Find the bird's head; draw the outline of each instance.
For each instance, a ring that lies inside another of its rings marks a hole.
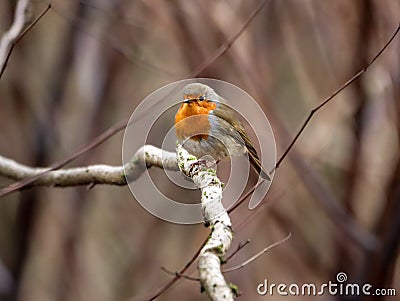
[[[202,106],[203,104],[205,105],[209,102],[219,102],[220,100],[220,96],[210,87],[204,84],[198,83],[193,83],[186,85],[183,90],[183,102],[188,104],[192,103],[196,103],[198,105]]]

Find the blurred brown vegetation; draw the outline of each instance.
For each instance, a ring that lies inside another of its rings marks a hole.
[[[244,205],[232,213],[236,244],[251,239],[251,243],[229,262],[227,266],[236,265],[266,246],[292,232],[293,238],[242,269],[226,275],[227,280],[239,285],[243,300],[283,300],[289,297],[256,295],[256,286],[266,278],[273,283],[324,283],[335,280],[337,271],[345,272],[353,283],[370,283],[375,287],[393,287],[400,294],[399,240],[400,236],[400,169],[399,146],[400,119],[400,40],[398,37],[368,72],[315,115],[293,150],[277,171],[272,187],[263,204],[252,212]],[[52,2],[52,8],[16,47],[0,84],[0,154],[31,166],[46,166],[73,153],[116,122],[128,117],[138,103],[152,91],[168,83],[185,78],[237,31],[259,3],[255,1],[223,0],[191,1],[58,0]],[[133,198],[127,187],[97,186],[89,190],[83,187],[61,189],[51,188],[33,188],[9,195],[0,200],[0,300],[124,300],[149,295],[171,277],[160,270],[161,265],[173,271],[179,270],[191,257],[209,232],[202,225],[184,226],[164,222],[147,213]],[[209,65],[197,76],[217,78],[233,83],[250,93],[260,104],[269,118],[277,140],[278,154],[282,153],[311,110],[360,69],[377,53],[397,27],[400,19],[400,0],[328,1],[306,0],[274,0],[266,6],[225,54]],[[73,166],[101,163],[121,165],[122,132],[104,144],[73,162]],[[183,280],[161,296],[159,300],[208,300],[200,292],[199,283]],[[0,2],[0,33],[11,25],[16,1],[4,0]],[[32,1],[31,17],[38,15],[48,4],[44,1]],[[350,298],[324,295],[323,299],[368,300],[362,296]],[[3,178],[0,183],[3,187],[12,182]],[[314,298],[296,296],[296,301]],[[374,235],[380,244],[374,245]],[[398,296],[386,300],[400,300]]]

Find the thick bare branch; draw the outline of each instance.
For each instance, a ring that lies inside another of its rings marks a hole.
[[[195,184],[201,191],[201,196],[202,212],[204,217],[205,223],[212,225],[212,231],[206,243],[200,253],[198,266],[199,276],[202,287],[208,295],[211,300],[234,300],[234,294],[222,275],[221,268],[221,261],[225,256],[231,245],[233,238],[233,233],[229,216],[222,204],[222,182],[217,178],[215,170],[209,168],[200,160],[191,155],[179,144],[177,147],[177,159],[180,170],[192,179]]]
[[[149,145],[145,145],[137,151],[129,163],[124,166],[94,165],[83,167],[61,169],[50,171],[30,184],[30,186],[54,186],[61,187],[83,185],[107,184],[114,185],[124,185],[127,183],[126,178],[130,181],[134,181],[143,173],[146,168],[153,166],[171,170],[178,170],[175,153],[164,151],[156,147]],[[19,180],[33,177],[46,171],[49,168],[35,168],[29,167],[7,158],[0,156],[0,175],[10,179]]]

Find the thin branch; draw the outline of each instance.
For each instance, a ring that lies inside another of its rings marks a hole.
[[[287,148],[277,162],[275,166],[275,169],[279,168],[280,165],[292,148],[300,136],[303,132],[315,113],[317,112],[329,102],[342,91],[360,77],[364,73],[369,69],[369,68],[382,54],[392,42],[395,38],[400,30],[400,23],[397,28],[390,38],[382,48],[364,68],[358,72],[347,81],[339,88],[335,91],[328,97],[324,100],[323,100],[321,104],[312,109],[310,113],[306,119],[298,132]]]
[[[193,277],[183,274],[177,272],[173,272],[164,267],[161,267],[161,270],[170,275],[189,280],[199,282],[200,280],[199,278]]]
[[[288,233],[290,234],[286,237],[265,248],[258,253],[251,257],[250,258],[239,265],[233,267],[228,269],[223,270],[223,273],[231,272],[242,268],[270,250],[271,249],[285,242],[291,238],[292,234],[293,233]]]
[[[261,11],[266,4],[268,0],[262,0],[259,5],[246,20],[235,34],[233,34],[231,38],[226,41],[209,56],[191,72],[186,76],[190,78],[195,77],[203,71],[210,65],[218,58],[224,54],[235,42],[254,19]]]
[[[247,241],[242,244],[243,243],[239,243],[239,244],[236,250],[230,255],[226,258],[226,261],[228,261],[232,258],[241,250],[250,243],[250,242],[249,238]]]
[[[175,277],[156,290],[153,295],[149,296],[146,300],[147,301],[151,301],[156,299],[175,284],[180,278],[179,276],[175,276]],[[198,257],[201,251],[205,245],[207,241],[207,239],[205,239],[202,244],[195,253],[192,257],[186,264],[178,273],[178,274],[182,274],[186,272],[189,267],[193,264]],[[135,298],[131,298],[127,301],[133,301],[134,299]]]
[[[29,25],[26,29],[22,31],[23,27],[25,24],[25,18],[28,0],[22,0],[18,2],[17,7],[15,13],[15,19],[13,24],[9,31],[5,33],[0,43],[0,79],[5,71],[12,52],[17,43],[40,21],[49,10],[51,8],[51,4],[48,4],[47,8]]]
[[[246,192],[246,194],[241,197],[232,207],[227,210],[228,214],[229,214],[239,207],[255,190],[256,188],[262,184],[262,183],[267,180],[262,179],[255,185]]]

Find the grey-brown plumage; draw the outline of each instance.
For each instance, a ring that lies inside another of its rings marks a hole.
[[[219,103],[216,109],[213,111],[214,115],[228,122],[240,136],[242,141],[238,140],[238,143],[243,144],[244,143],[245,150],[248,154],[250,162],[257,172],[263,178],[270,181],[270,177],[269,176],[262,166],[258,156],[258,154],[247,134],[243,125],[239,120],[238,115],[233,109],[223,103]]]

